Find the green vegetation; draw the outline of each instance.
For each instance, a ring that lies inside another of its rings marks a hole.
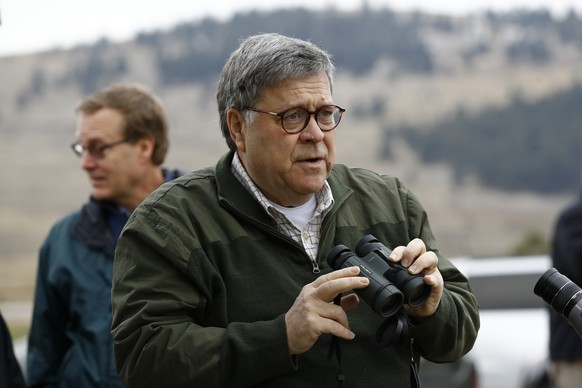
[[[534,103],[527,103],[516,97],[510,106],[502,108],[490,108],[475,117],[467,117],[460,111],[454,119],[438,123],[428,130],[416,128],[401,128],[397,130],[421,156],[425,162],[446,162],[452,166],[456,178],[459,182],[468,175],[477,176],[484,185],[508,191],[530,191],[542,193],[556,193],[573,192],[580,187],[580,175],[582,167],[582,84]]]
[[[549,254],[550,250],[550,243],[546,237],[537,230],[530,231],[513,247],[509,253],[510,256],[532,255],[541,254]]]

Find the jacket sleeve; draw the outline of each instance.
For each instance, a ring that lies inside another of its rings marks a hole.
[[[265,379],[293,371],[296,366],[288,350],[284,319],[281,315],[272,321],[228,323],[227,313],[217,313],[212,310],[221,308],[218,299],[224,288],[217,270],[204,255],[191,230],[187,233],[176,225],[176,221],[154,216],[154,212],[142,212],[138,209],[130,219],[118,243],[113,272],[112,304],[113,312],[112,332],[118,373],[127,387],[219,387],[224,386],[233,387],[254,385]]]
[[[411,329],[411,334],[420,350],[423,357],[433,362],[451,362],[457,360],[471,350],[476,340],[480,324],[478,304],[467,279],[452,263],[441,255],[436,245],[436,240],[431,229],[426,211],[413,193],[401,186],[400,191],[401,200],[407,217],[410,240],[420,238],[425,242],[427,249],[436,253],[439,259],[438,267],[444,281],[444,290],[440,304],[435,314],[431,317],[421,322]]]
[[[27,378],[30,387],[44,387],[57,386],[59,379],[59,369],[67,348],[66,329],[66,324],[68,313],[64,296],[49,280],[51,268],[51,237],[50,234],[40,250],[37,276],[36,281],[34,303],[31,327],[28,340],[27,367]],[[66,278],[60,286],[67,287]]]

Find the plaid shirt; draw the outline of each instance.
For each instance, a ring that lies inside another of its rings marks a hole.
[[[334,203],[333,196],[327,180],[320,191],[315,194],[317,202],[317,206],[311,219],[301,230],[283,213],[276,208],[261,192],[254,183],[246,171],[236,152],[232,162],[232,171],[235,176],[241,183],[255,198],[272,218],[276,221],[279,231],[288,236],[303,246],[306,252],[312,260],[313,269],[314,273],[319,273],[319,269],[316,258],[317,256],[322,221],[326,213],[330,210]]]

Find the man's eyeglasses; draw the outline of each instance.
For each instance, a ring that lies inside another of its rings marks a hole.
[[[91,144],[85,147],[80,142],[76,142],[70,145],[72,149],[77,156],[82,157],[84,151],[87,151],[92,157],[97,159],[101,159],[105,157],[105,151],[117,145],[128,142],[125,138],[114,142],[98,145]]]
[[[246,108],[246,110],[278,116],[280,117],[282,129],[289,134],[299,133],[306,128],[312,115],[314,115],[317,124],[322,131],[331,131],[337,127],[345,110],[337,105],[325,105],[314,111],[310,111],[304,108],[300,107],[291,108],[285,111],[279,113],[261,110],[254,108]]]

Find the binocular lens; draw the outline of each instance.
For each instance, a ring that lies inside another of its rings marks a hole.
[[[402,293],[394,286],[390,284],[385,287],[374,299],[374,304],[373,309],[383,316],[386,317],[392,316],[394,314],[400,309],[404,301],[404,297]]]
[[[405,303],[409,304],[412,307],[416,307],[420,306],[425,302],[429,295],[431,291],[431,287],[427,285],[424,281],[422,277],[414,277],[409,280],[406,284],[399,286],[405,297]]]

